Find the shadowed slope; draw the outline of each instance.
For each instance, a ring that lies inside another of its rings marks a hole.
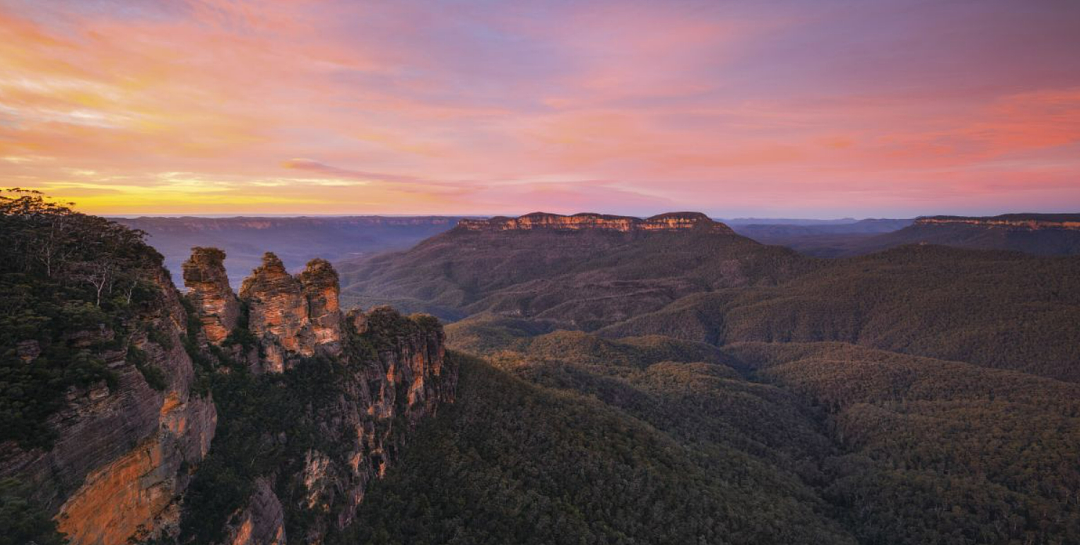
[[[611,227],[597,226],[604,216],[587,215],[585,225],[566,229],[560,224],[581,216],[532,215],[517,219],[497,218],[483,224],[475,221],[427,240],[406,252],[386,254],[339,265],[344,281],[343,298],[363,306],[386,302],[401,308],[427,311],[449,320],[483,312],[550,321],[562,327],[589,330],[660,308],[683,295],[725,287],[775,283],[807,265],[793,251],[761,245],[732,233],[724,226],[697,214],[668,214],[644,220],[616,217]],[[517,228],[527,219],[527,228]]]

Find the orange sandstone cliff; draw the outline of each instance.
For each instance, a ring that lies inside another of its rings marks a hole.
[[[182,265],[184,282],[189,291],[186,296],[198,312],[203,331],[208,341],[216,345],[220,345],[237,324],[240,313],[239,302],[230,286],[224,266],[225,253],[218,249],[197,247],[192,249],[192,256]]]
[[[256,380],[290,388],[290,383],[304,386],[288,395],[298,407],[281,422],[262,419],[256,431],[265,435],[240,439],[271,444],[268,450],[282,453],[254,462],[271,469],[254,477],[250,494],[233,512],[224,514],[222,531],[213,533],[216,542],[253,545],[292,542],[319,543],[328,532],[343,530],[353,523],[355,513],[371,480],[383,476],[407,440],[409,431],[424,418],[436,415],[440,404],[453,402],[458,372],[446,359],[442,325],[431,316],[403,316],[388,307],[344,313],[339,306],[339,283],[336,271],[326,260],[314,259],[298,275],[291,275],[275,255],[267,253],[262,264],[243,282],[239,298],[247,315],[240,318],[257,347],[253,356],[233,345],[216,352],[229,354],[254,374]],[[217,488],[212,476],[195,474],[211,495]],[[223,464],[229,464],[229,452],[211,453]],[[278,409],[245,405],[242,411]],[[189,505],[189,519],[199,506]],[[223,277],[223,268],[210,276]],[[289,520],[306,522],[290,526]],[[226,412],[223,418],[238,418]],[[198,317],[205,325],[208,316]]]
[[[338,306],[338,276],[329,263],[323,260],[313,260],[300,275],[294,276],[288,273],[280,259],[272,253],[266,253],[262,265],[254,270],[251,276],[245,279],[240,290],[240,299],[248,305],[250,330],[258,340],[263,354],[263,367],[268,372],[280,372],[291,367],[297,358],[310,357],[318,351],[329,354],[339,354],[341,339],[341,313]]]
[[[31,500],[45,508],[72,545],[121,545],[159,538],[184,537],[183,528],[213,523],[191,517],[206,512],[205,496],[194,493],[201,479],[211,496],[226,485],[203,471],[206,465],[234,463],[226,446],[215,450],[224,434],[277,456],[260,461],[261,474],[246,475],[247,499],[217,513],[214,543],[258,545],[292,542],[320,543],[329,532],[348,528],[371,480],[384,476],[418,421],[435,414],[441,404],[453,402],[458,372],[445,356],[443,327],[431,316],[405,317],[387,307],[344,313],[339,307],[337,273],[327,261],[315,260],[293,277],[272,253],[244,282],[238,298],[229,287],[221,250],[196,247],[183,269],[188,292],[182,297],[163,268],[156,275],[160,296],[121,343],[98,342],[120,337],[104,326],[70,337],[71,347],[95,350],[117,379],[66,392],[65,406],[49,420],[58,437],[51,447],[24,450],[13,441],[0,443],[0,478],[16,477],[33,489]],[[283,399],[298,400],[297,409],[278,421],[260,422],[277,407],[235,405],[214,401],[215,383],[235,385],[242,376],[250,377],[252,400],[258,391],[280,391]],[[249,426],[221,426],[251,415],[261,423]],[[28,346],[18,357],[32,365],[37,351]],[[150,381],[140,367],[161,370]]]
[[[505,231],[547,229],[554,230],[603,230],[623,232],[676,231],[695,229],[717,232],[734,233],[726,225],[714,221],[704,214],[695,212],[681,212],[667,213],[643,219],[632,217],[584,213],[567,216],[540,212],[536,212],[515,218],[499,217],[484,220],[474,219],[466,219],[460,220],[456,229],[470,231]]]
[[[35,499],[56,517],[60,531],[66,534],[73,545],[89,544],[116,545],[155,536],[175,528],[179,511],[178,501],[190,481],[190,470],[208,453],[218,418],[211,397],[193,392],[194,372],[192,361],[182,346],[181,336],[186,335],[187,317],[179,296],[164,270],[159,271],[156,281],[161,291],[154,313],[143,315],[130,338],[130,345],[97,354],[118,377],[112,385],[103,381],[85,389],[72,389],[66,393],[66,407],[50,419],[58,437],[51,448],[23,451],[11,442],[0,445],[0,478],[16,476],[32,485]],[[153,388],[136,367],[134,353],[162,374],[160,389]],[[104,327],[72,338],[73,347],[88,346],[90,337],[112,338],[113,332]]]

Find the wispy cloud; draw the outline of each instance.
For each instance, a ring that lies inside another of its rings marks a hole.
[[[1080,205],[1080,118],[1080,3],[994,0],[977,3],[798,1],[780,3],[662,2],[426,2],[187,0],[179,2],[0,0],[0,179],[30,181],[95,212],[286,212],[503,213],[543,208],[637,213],[669,208],[700,209],[719,215],[805,214],[810,215],[913,215],[938,206],[957,213],[1052,209]]]

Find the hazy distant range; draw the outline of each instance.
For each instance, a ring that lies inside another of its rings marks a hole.
[[[335,262],[379,252],[406,249],[427,238],[451,229],[461,217],[443,216],[353,216],[328,217],[314,216],[290,217],[186,217],[156,217],[112,218],[119,222],[148,233],[148,242],[163,254],[176,283],[182,286],[181,264],[188,257],[193,246],[211,246],[223,249],[227,253],[226,265],[231,282],[235,287],[260,263],[263,252],[274,251],[290,270],[298,270],[313,258],[319,257]],[[850,218],[827,220],[773,218],[736,218],[722,220],[740,234],[767,244],[785,245],[811,255],[829,256],[845,254],[860,242],[872,236],[901,229],[911,224],[912,220],[882,219],[859,220]]]
[[[125,225],[148,232],[147,241],[165,256],[165,261],[178,286],[182,286],[181,264],[188,257],[193,246],[213,246],[224,250],[227,255],[225,263],[231,284],[237,286],[260,263],[262,254],[267,251],[275,252],[290,270],[298,270],[313,258],[320,257],[333,262],[377,252],[407,248],[424,239],[454,227],[460,218],[439,216],[398,217],[392,216],[362,216],[328,217],[307,216],[303,217],[160,217],[111,218]]]

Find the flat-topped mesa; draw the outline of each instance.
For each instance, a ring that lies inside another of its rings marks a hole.
[[[208,342],[219,346],[236,326],[240,313],[239,301],[230,286],[225,268],[223,263],[226,255],[221,249],[204,247],[194,247],[190,258],[182,264],[184,284],[189,290],[186,296],[196,309],[202,324],[202,329]]]
[[[240,292],[240,299],[248,305],[250,330],[258,340],[264,354],[263,369],[270,372],[280,372],[291,366],[296,357],[311,357],[320,349],[332,354],[340,351],[341,333],[341,315],[338,305],[338,293],[337,276],[330,264],[322,260],[314,260],[298,278],[289,274],[278,256],[268,252],[264,255],[262,265],[254,270],[251,276],[244,280]]]
[[[714,221],[704,214],[696,212],[676,212],[662,214],[643,219],[634,217],[583,213],[568,216],[538,212],[514,218],[496,217],[485,220],[465,219],[459,221],[457,229],[464,231],[492,231],[537,230],[541,229],[574,231],[593,230],[602,230],[624,232],[670,231],[701,230],[720,233],[734,233],[731,229],[722,223]]]
[[[937,216],[916,218],[915,225],[970,225],[1017,230],[1026,230],[1030,231],[1043,230],[1080,230],[1080,214],[1008,214],[999,216],[987,217]]]

